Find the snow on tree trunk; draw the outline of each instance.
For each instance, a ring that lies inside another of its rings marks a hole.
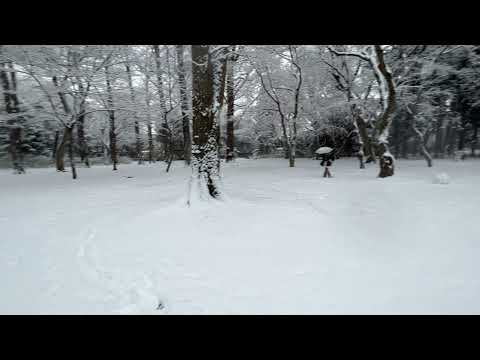
[[[227,61],[227,76],[226,80],[227,102],[227,115],[226,138],[226,161],[228,162],[234,160],[234,103],[235,99],[234,88],[234,71],[235,55],[231,54]],[[235,46],[232,50],[235,51]]]
[[[160,116],[162,120],[160,132],[163,146],[163,157],[166,162],[170,158],[171,146],[171,132],[169,128],[167,117],[167,109],[164,92],[161,67],[160,50],[159,45],[152,45],[154,52],[156,74],[158,95],[159,99],[160,110],[161,110]]]
[[[191,156],[191,145],[190,122],[189,107],[188,103],[187,88],[184,60],[184,49],[183,45],[176,45],[177,58],[178,80],[179,84],[180,100],[182,120],[183,142],[183,148],[185,163],[190,166]]]
[[[138,116],[136,112],[134,114],[134,121],[135,143],[135,148],[136,156],[138,164],[142,164],[143,159],[142,154],[143,147],[140,134],[140,129]],[[128,62],[125,67],[127,76],[128,84],[130,92],[130,97],[132,102],[132,106],[136,106],[136,99],[135,94],[130,67]]]
[[[192,45],[192,94],[193,118],[192,171],[192,176],[190,180],[190,185],[188,197],[189,206],[193,196],[197,196],[201,200],[220,197],[220,192],[218,186],[219,174],[217,165],[218,159],[217,128],[213,109],[217,100],[215,96],[213,73],[213,65],[209,53],[209,45]]]
[[[108,112],[109,116],[109,121],[110,127],[109,131],[110,147],[110,154],[113,166],[113,170],[116,171],[117,169],[118,158],[117,157],[116,131],[115,118],[115,113],[113,109],[114,105],[111,83],[109,68],[107,65],[105,68],[106,81],[107,93],[107,103],[110,109]]]
[[[13,70],[13,64],[9,63],[9,68],[8,70],[5,63],[0,63],[0,80],[3,92],[6,112],[9,116],[7,123],[9,130],[9,152],[11,156],[12,166],[15,174],[19,174],[26,173],[23,164],[23,157],[21,152],[22,132],[22,128],[20,124],[21,116],[19,115],[20,109],[17,93],[16,76]],[[11,78],[10,82],[8,78],[7,72],[10,72]]]
[[[226,84],[227,64],[228,48],[224,48],[216,51],[211,51],[209,57],[209,67],[210,65],[213,79],[213,89],[212,87],[214,101],[212,109],[216,128],[217,151],[219,151],[221,142],[220,123],[220,117],[223,111],[225,100],[225,90]],[[220,170],[220,152],[217,157],[217,166]]]
[[[388,137],[391,124],[392,115],[396,108],[395,87],[390,69],[387,66],[384,59],[384,52],[380,45],[374,45],[374,52],[370,56],[375,74],[380,78],[381,95],[383,100],[383,111],[379,119],[376,124],[376,129],[378,136],[377,140],[378,144],[377,149],[378,155],[380,159],[380,172],[378,176],[382,178],[392,176],[394,175],[394,156],[389,152],[388,145]]]
[[[151,101],[149,88],[150,76],[148,70],[145,75],[145,95],[146,109],[147,125],[148,147],[148,159],[149,163],[155,162],[154,153],[154,147],[153,134],[151,114]]]

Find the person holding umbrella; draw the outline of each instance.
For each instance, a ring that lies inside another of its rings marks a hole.
[[[326,177],[331,178],[332,176],[329,169],[335,159],[333,149],[329,147],[322,147],[316,150],[316,154],[319,154],[320,156],[321,161],[320,165],[324,167],[325,168],[323,177],[325,178]]]

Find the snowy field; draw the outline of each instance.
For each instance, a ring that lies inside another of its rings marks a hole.
[[[332,167],[333,179],[323,179],[318,160],[299,159],[297,168],[289,168],[286,159],[259,160],[240,160],[234,164],[223,165],[223,187],[228,196],[225,201],[186,208],[181,202],[190,172],[181,162],[175,162],[167,175],[164,163],[141,166],[134,164],[120,166],[118,173],[103,165],[79,170],[79,179],[73,182],[69,173],[60,174],[51,169],[29,169],[26,176],[15,176],[8,170],[0,170],[0,314],[375,314],[480,314],[480,161],[436,161],[433,168],[427,168],[424,161],[398,161],[394,178],[378,179],[376,165],[360,171],[355,159],[340,159]],[[450,177],[434,181],[435,174],[446,173]]]

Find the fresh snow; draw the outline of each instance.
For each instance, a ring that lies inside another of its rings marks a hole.
[[[297,167],[289,168],[286,159],[258,160],[240,160],[231,164],[222,164],[222,188],[226,194],[222,201],[194,202],[189,208],[185,204],[188,179],[192,171],[176,161],[168,174],[163,163],[148,165],[121,165],[116,173],[106,166],[79,169],[79,180],[73,181],[69,173],[56,173],[54,169],[29,169],[26,175],[13,175],[10,170],[0,170],[1,205],[0,210],[0,314],[377,314],[480,314],[480,230],[477,224],[480,193],[480,163],[472,160],[462,161],[436,160],[434,168],[428,168],[424,161],[398,160],[395,177],[377,179],[378,168],[373,164],[364,170],[358,169],[357,159],[339,159],[332,167],[333,178],[325,179],[318,161],[297,158]],[[432,183],[432,178],[441,173],[450,174],[449,183],[442,187]]]

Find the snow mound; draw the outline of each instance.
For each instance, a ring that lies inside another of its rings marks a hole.
[[[433,181],[434,184],[449,184],[450,182],[450,177],[445,173],[439,173],[434,176]]]

